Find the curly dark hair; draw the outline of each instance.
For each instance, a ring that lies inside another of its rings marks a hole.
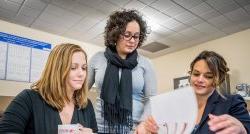
[[[126,29],[127,24],[132,21],[135,21],[139,24],[140,28],[140,36],[138,46],[139,48],[145,40],[147,36],[147,25],[145,20],[143,20],[142,15],[136,10],[127,10],[125,9],[121,11],[116,11],[110,15],[106,25],[104,34],[105,46],[113,49],[115,48],[117,40],[119,39],[120,35],[124,33]]]
[[[209,68],[215,77],[214,80],[214,84],[217,86],[224,82],[226,75],[229,70],[229,69],[225,60],[222,56],[213,51],[209,51],[205,50],[206,51],[203,51],[194,59],[190,65],[190,73],[192,73],[195,63],[201,60],[205,60],[205,61],[208,65]]]

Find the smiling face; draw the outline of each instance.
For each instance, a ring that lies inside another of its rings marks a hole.
[[[123,58],[125,58],[128,54],[133,52],[137,47],[139,42],[140,36],[140,28],[139,24],[135,21],[132,21],[127,24],[125,32],[121,35],[120,34],[120,38],[118,39],[116,48],[118,55],[122,57]]]
[[[72,56],[72,61],[69,73],[67,80],[67,84],[72,91],[74,91],[82,88],[83,85],[85,81],[86,75],[87,66],[86,62],[86,58],[83,52],[75,52]]]
[[[191,85],[195,91],[196,95],[199,96],[207,96],[213,92],[215,88],[214,80],[214,76],[210,69],[209,69],[208,65],[205,60],[198,60],[194,65],[192,70],[191,71],[191,77],[190,81]]]

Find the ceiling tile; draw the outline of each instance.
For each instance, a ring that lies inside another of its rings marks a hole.
[[[239,5],[237,4],[232,0],[207,0],[206,2],[214,8],[221,12],[222,13],[226,13],[236,9],[239,8]]]
[[[186,25],[191,26],[197,25],[201,23],[204,23],[205,21],[197,17],[195,17],[190,20],[186,22],[184,22]]]
[[[0,19],[25,26],[29,26],[32,28],[78,40],[91,44],[95,44],[100,46],[104,46],[103,32],[109,14],[114,10],[122,8],[136,9],[142,12],[146,21],[151,28],[151,33],[144,44],[147,44],[155,41],[167,44],[172,47],[165,50],[161,50],[155,53],[147,53],[152,57],[156,57],[171,52],[177,51],[190,46],[207,41],[250,28],[250,0],[24,0],[0,0]]]
[[[88,31],[82,34],[82,35],[86,42],[87,41],[88,41],[98,36],[98,34],[99,34],[101,33],[96,33],[93,31]]]
[[[70,7],[72,7],[74,3],[78,3],[76,1],[70,0],[52,0],[51,4],[53,4],[53,5],[67,9]]]
[[[171,8],[172,5],[173,7],[173,3],[169,0],[159,0],[155,2],[150,5],[151,7],[155,7],[154,8],[159,10],[163,12],[167,9]]]
[[[70,38],[82,41],[87,42],[85,41],[84,41],[83,37],[83,33],[78,31],[73,31],[69,30],[69,31],[64,32],[62,35]]]
[[[137,0],[147,5],[149,5],[159,0]]]
[[[21,6],[19,3],[11,2],[12,1],[8,1],[4,0],[6,1],[2,1],[1,8],[3,8],[4,9],[12,12],[16,12],[16,14]]]
[[[209,24],[205,22],[206,23],[202,23],[192,27],[196,28],[195,29],[203,33],[212,34],[219,31],[219,30],[210,24]]]
[[[158,11],[150,7],[147,7],[143,9],[142,12],[145,15],[146,19],[147,22],[149,26],[154,27],[157,29],[158,26],[159,28],[159,24],[163,24],[165,21],[169,19],[169,17],[161,12]]]
[[[194,7],[190,9],[190,11],[197,15],[202,14],[203,14],[212,10],[214,9],[212,8],[208,5],[208,4],[204,2],[205,3],[201,3],[201,4]]]
[[[164,14],[161,12],[157,12],[153,15],[155,16],[153,17],[155,21],[161,24],[162,24],[169,19],[171,18],[165,14]]]
[[[127,4],[130,0],[105,0],[108,1],[120,7],[122,7]]]
[[[46,21],[40,20],[39,21],[35,21],[35,23],[33,23],[31,27],[37,29],[47,32],[51,32],[51,33],[59,35],[65,32],[66,30],[64,26],[62,25],[58,25],[47,23]]]
[[[227,17],[232,21],[237,23],[240,22],[248,20],[250,20],[250,15],[241,8],[238,9],[225,14],[226,18]]]
[[[106,19],[101,21],[95,25],[90,29],[87,31],[90,32],[100,34],[102,34],[104,31],[104,29],[106,25],[107,20]]]
[[[174,27],[178,25],[179,25],[183,24],[178,21],[172,18],[171,18],[169,19],[168,20],[164,22],[164,27],[170,28],[171,30],[171,27]]]
[[[147,6],[142,9],[141,10],[142,14],[143,14],[149,18],[154,18],[156,13],[159,12],[151,7]]]
[[[239,5],[243,7],[243,6],[250,5],[250,1],[248,0],[234,0],[235,2],[239,4]]]
[[[153,31],[155,32],[162,36],[162,37],[166,37],[174,33],[173,31],[169,29],[162,26],[160,26],[157,30]]]
[[[6,1],[13,2],[19,4],[21,4],[25,1],[23,0],[4,0]]]
[[[94,8],[98,5],[100,5],[100,3],[104,0],[75,0],[78,1],[80,3],[90,7]]]
[[[180,34],[190,37],[196,36],[201,34],[201,32],[200,32],[195,29],[191,27],[186,29],[185,29],[179,32]]]
[[[227,19],[229,18],[224,17],[226,16],[221,15],[217,17],[215,17],[213,18],[208,20],[208,22],[212,24],[217,27],[217,28],[222,29],[226,27],[232,26],[234,24],[232,22]]]
[[[94,21],[98,22],[102,20],[108,16],[99,11],[95,10],[91,10],[91,12],[89,12],[89,14],[85,17],[91,20],[89,21]],[[88,21],[87,19],[86,21]]]
[[[162,38],[161,35],[160,35],[157,33],[153,31],[151,32],[150,33],[147,37],[147,40],[155,41],[160,38]]]
[[[241,30],[249,29],[250,27],[250,19],[249,21],[243,22],[237,25],[241,28]]]
[[[75,25],[72,28],[73,31],[80,31],[84,33],[87,29],[87,31],[91,28],[97,24],[101,21],[104,21],[105,19],[104,13],[103,15],[101,12],[97,11],[93,11],[91,12],[90,12],[88,16],[87,16],[81,20]],[[103,26],[102,31],[104,28]]]
[[[73,4],[71,5],[73,6],[68,7],[68,10],[73,12],[74,13],[75,13],[84,17],[88,15],[90,11],[91,13],[92,10],[96,10],[95,9],[82,4],[80,4],[76,2]]]
[[[204,20],[210,19],[214,17],[220,16],[221,14],[217,11],[215,10],[211,10],[202,14],[198,14],[198,16],[202,17],[200,18],[206,19]]]
[[[71,28],[72,31],[78,31],[83,33],[90,29],[92,27],[99,22],[97,21],[92,19],[88,19],[88,17],[83,19],[82,20],[72,27]]]
[[[19,14],[22,14],[29,17],[35,18],[39,16],[42,12],[42,10],[38,10],[38,9],[25,6],[23,6],[20,10]]]
[[[103,13],[108,15],[112,12],[120,8],[120,7],[117,6],[110,2],[104,1],[102,1],[98,6],[97,4],[95,8]]]
[[[248,6],[244,6],[244,9],[247,10],[248,14],[250,14],[250,5],[246,5]]]
[[[189,9],[198,5],[204,2],[201,0],[173,0],[176,2],[187,9]]]
[[[9,20],[10,21],[16,16],[16,12],[5,10],[7,9],[0,8],[0,18],[5,20],[8,21]]]
[[[174,17],[181,22],[183,22],[183,23],[191,20],[196,17],[196,16],[189,12],[190,11],[186,11],[182,13]]]
[[[92,10],[97,10],[93,8],[83,4],[83,3],[78,2],[80,1],[64,0],[53,0],[53,5],[60,7],[63,9],[65,9],[74,13],[75,13],[84,17],[90,13],[88,12],[94,11]]]
[[[13,19],[16,23],[26,26],[30,26],[35,19],[36,18],[29,16],[24,15],[26,14],[20,14]]]
[[[90,43],[96,44],[100,46],[104,46],[104,35],[102,34],[97,35],[95,38],[89,40]]]
[[[59,7],[55,5],[49,4],[44,11],[44,14],[51,14],[57,16],[62,16],[64,14],[65,10],[64,9]]]
[[[189,40],[188,39],[188,37],[179,33],[175,33],[171,35],[166,38],[169,38],[178,42],[181,42]]]
[[[48,4],[49,3],[44,0],[26,0],[24,4],[24,6],[25,6],[37,9],[38,10],[43,10]]]
[[[184,24],[179,22],[172,18],[170,19],[165,22],[164,22],[163,26],[174,31],[179,31],[185,29],[187,26]]]
[[[168,8],[165,10],[163,12],[172,17],[173,17],[185,11],[186,10],[178,5],[174,4],[171,4],[173,5],[169,8]]]
[[[124,6],[125,9],[133,9],[140,10],[144,8],[146,5],[147,7],[147,5],[137,0],[133,0],[131,1]]]
[[[82,16],[79,15],[69,11],[65,10],[64,10],[61,8],[53,5],[49,5],[45,10],[38,18],[37,20],[40,21],[46,22],[51,24],[63,26],[66,29],[72,26],[76,23],[81,20]]]

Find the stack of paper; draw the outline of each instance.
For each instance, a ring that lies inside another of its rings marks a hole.
[[[166,93],[155,96],[150,99],[151,115],[153,116],[160,128],[159,130],[159,134],[190,134],[194,127],[198,110],[196,97],[194,91],[191,87],[185,87],[183,88],[177,89],[171,92]]]

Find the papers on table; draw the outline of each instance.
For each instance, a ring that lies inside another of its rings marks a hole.
[[[198,110],[196,97],[194,91],[191,87],[185,87],[173,91],[155,96],[150,99],[151,115],[153,116],[160,128],[159,133],[162,134],[190,134],[194,127]]]

